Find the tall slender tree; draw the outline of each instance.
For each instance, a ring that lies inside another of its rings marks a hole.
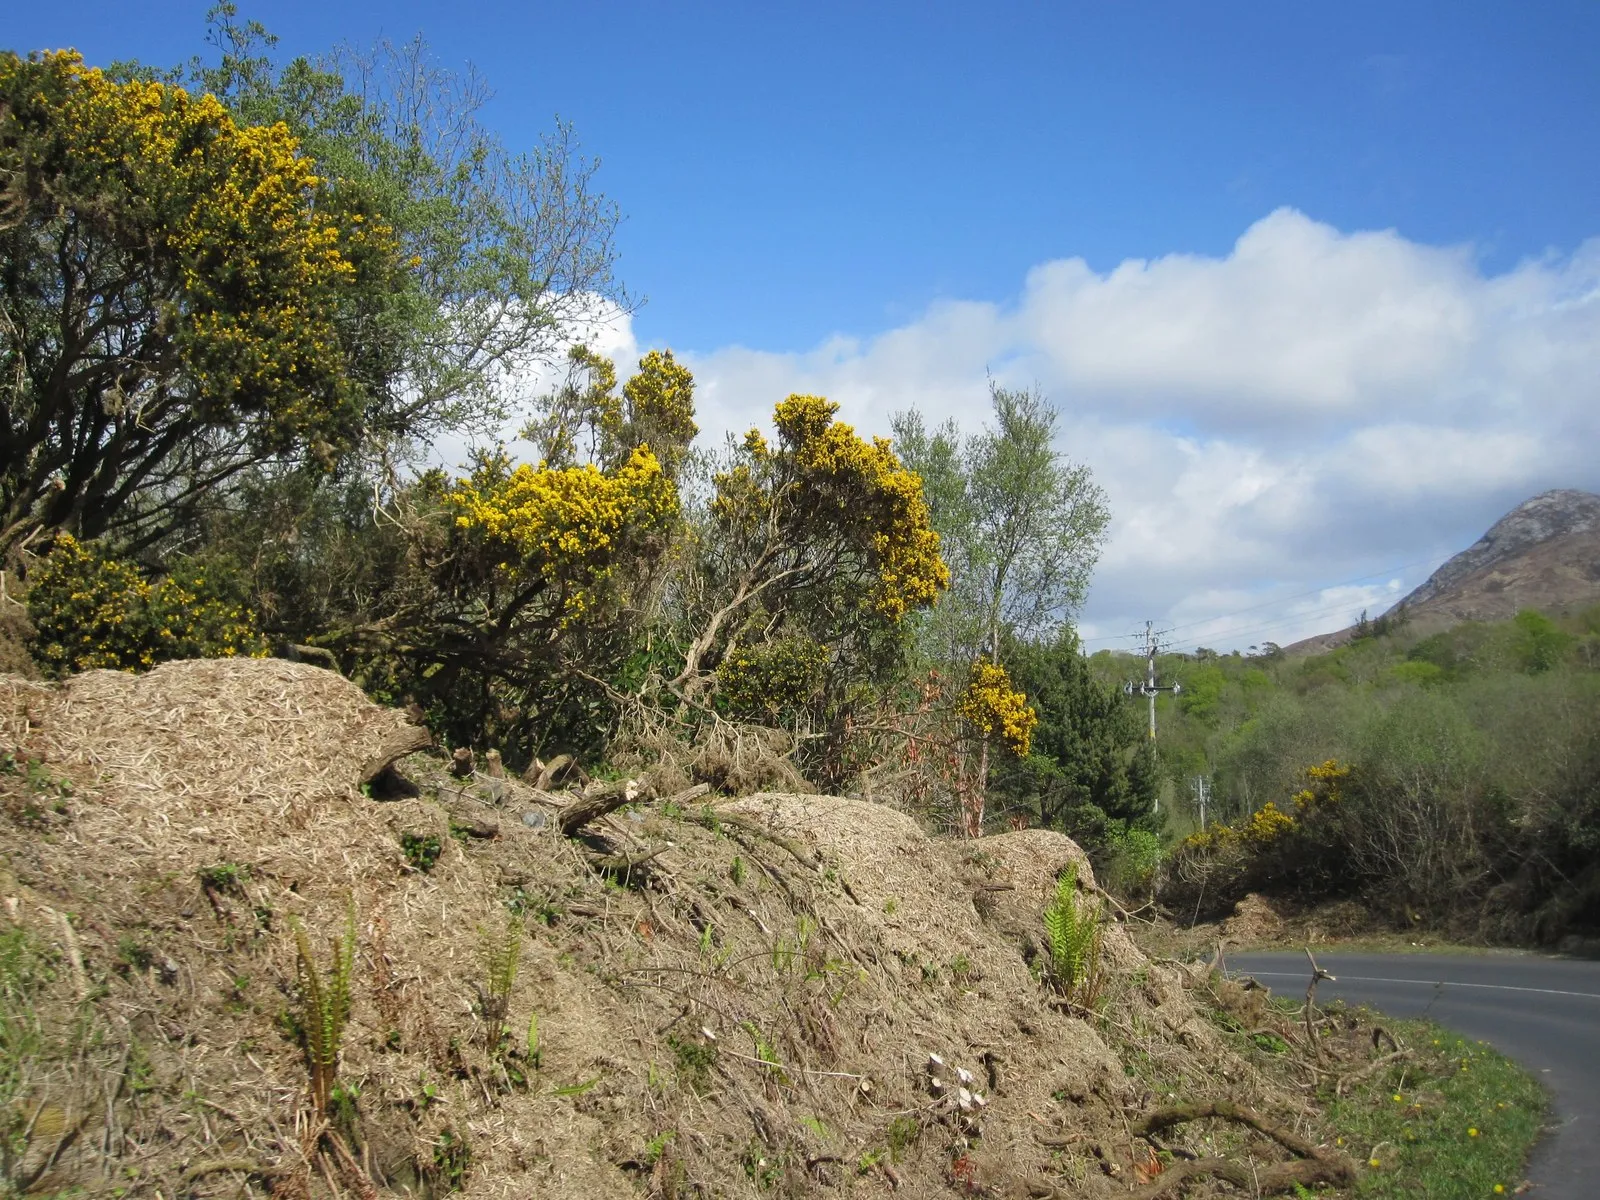
[[[953,576],[950,598],[926,626],[925,648],[955,674],[978,659],[1001,667],[1006,634],[1025,640],[1048,638],[1070,620],[1084,599],[1110,516],[1103,494],[1086,466],[1071,462],[1058,448],[1057,412],[1038,389],[1013,390],[990,381],[991,421],[977,434],[965,439],[948,423],[930,433],[919,413],[900,413],[893,418],[896,446],[904,461],[922,477],[942,550]],[[967,799],[967,831],[981,833],[991,737],[980,738],[974,784]]]

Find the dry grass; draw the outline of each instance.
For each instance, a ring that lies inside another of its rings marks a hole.
[[[814,1195],[1021,1195],[1058,1185],[1084,1195],[1116,1194],[1150,1151],[1133,1146],[1126,1121],[1165,1091],[1240,1099],[1315,1126],[1295,1088],[1229,1048],[1191,1002],[1191,973],[1146,959],[1119,925],[1104,938],[1111,985],[1101,1014],[1074,1012],[1034,978],[1042,910],[1064,865],[1094,886],[1081,850],[1063,836],[1029,830],[967,843],[929,839],[910,818],[871,803],[784,793],[611,814],[589,832],[592,847],[555,833],[556,798],[503,778],[457,782],[422,758],[405,764],[423,795],[383,804],[357,790],[361,768],[404,721],[334,673],[272,660],[174,663],[140,677],[95,671],[59,687],[0,680],[0,717],[6,742],[76,782],[73,796],[42,830],[0,823],[0,931],[22,932],[53,961],[53,976],[30,993],[54,1049],[38,1057],[18,1109],[66,1114],[30,1131],[29,1154],[55,1157],[37,1186],[134,1197],[375,1194],[577,1197]],[[305,1058],[292,1030],[296,919],[322,955],[353,900],[359,919],[353,1000],[330,1133],[310,1113]],[[517,1048],[491,1055],[483,1032],[481,932],[505,929],[508,906],[530,918],[504,1022]],[[930,1054],[968,1075],[982,1106],[931,1089]],[[402,845],[437,847],[429,870]],[[537,1054],[524,1041],[536,1016]]]

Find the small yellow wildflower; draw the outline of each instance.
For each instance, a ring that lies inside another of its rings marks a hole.
[[[1479,1136],[1479,1132],[1477,1128],[1473,1127],[1468,1127],[1468,1137],[1475,1138]]]

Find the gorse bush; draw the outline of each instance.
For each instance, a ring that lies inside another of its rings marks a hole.
[[[1246,819],[1232,824],[1219,822],[1182,840],[1168,860],[1161,887],[1162,900],[1189,915],[1202,909],[1207,913],[1225,911],[1251,890],[1289,891],[1308,896],[1325,896],[1334,891],[1338,880],[1348,878],[1344,801],[1351,769],[1333,759],[1304,769],[1302,787],[1286,800],[1283,808],[1270,799]]]
[[[1033,733],[1038,723],[1038,716],[1034,708],[1028,704],[1026,695],[1014,687],[1004,668],[985,658],[980,658],[971,665],[967,686],[957,703],[957,713],[968,721],[985,737],[997,736],[1009,751],[1021,758],[1028,754]]]
[[[267,649],[251,613],[223,571],[187,560],[177,560],[165,577],[150,583],[134,564],[107,555],[101,548],[63,533],[30,574],[27,604],[34,631],[34,655],[49,673],[60,675],[96,668],[141,670],[174,658],[263,656]]]

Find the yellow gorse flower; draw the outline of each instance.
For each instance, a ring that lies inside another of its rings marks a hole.
[[[1026,695],[1014,687],[1002,666],[980,657],[972,666],[967,685],[957,703],[957,713],[967,720],[985,736],[998,735],[1008,750],[1020,757],[1028,754],[1032,734],[1038,722],[1037,712],[1027,703]]]
[[[621,467],[608,473],[591,464],[563,468],[523,465],[512,468],[503,454],[487,462],[466,479],[457,481],[445,494],[459,535],[482,542],[499,571],[565,588],[562,613],[568,623],[584,614],[593,602],[588,590],[605,578],[628,547],[644,537],[665,530],[678,516],[677,490],[650,449],[639,446]]]

